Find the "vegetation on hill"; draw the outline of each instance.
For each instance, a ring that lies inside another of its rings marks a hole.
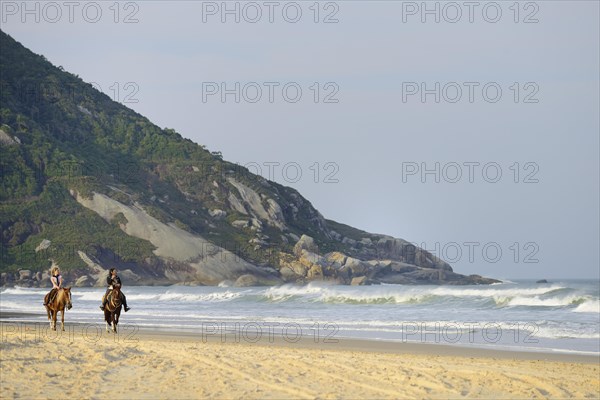
[[[102,218],[78,204],[68,192],[72,188],[85,195],[93,192],[102,192],[126,204],[142,203],[151,215],[164,222],[172,222],[185,229],[201,235],[211,235],[212,240],[229,248],[243,249],[252,260],[260,262],[267,256],[248,247],[251,235],[234,228],[228,223],[243,215],[229,214],[226,220],[207,222],[209,209],[222,207],[228,192],[217,192],[220,197],[215,200],[212,182],[224,183],[227,176],[233,176],[261,194],[275,188],[284,202],[292,195],[300,196],[293,190],[270,182],[270,189],[261,184],[262,178],[254,176],[238,165],[223,161],[220,156],[183,137],[171,129],[161,129],[144,117],[116,102],[76,76],[48,62],[43,56],[35,55],[8,35],[0,32],[0,83],[1,93],[0,126],[6,137],[16,138],[15,143],[3,143],[0,149],[0,216],[2,236],[2,253],[1,270],[25,268],[42,269],[50,265],[47,256],[51,250],[64,269],[82,267],[83,263],[74,249],[83,249],[96,256],[109,249],[124,260],[140,262],[153,257],[151,244],[146,241],[128,236],[115,224],[106,223]],[[319,230],[315,230],[310,220],[299,217],[289,229],[297,234],[310,233],[321,240],[326,239]],[[35,253],[35,249],[44,238],[55,244],[50,250],[41,254]],[[275,233],[272,246],[285,246]],[[195,214],[189,215],[190,206],[197,208]],[[264,234],[274,233],[269,226]]]
[[[445,262],[403,240],[372,234],[326,219],[294,189],[266,180],[237,165],[223,160],[219,152],[212,152],[168,128],[162,129],[132,110],[114,101],[79,78],[33,53],[0,30],[0,234],[0,273],[25,269],[43,272],[54,262],[75,277],[114,265],[127,267],[137,276],[147,276],[142,282],[172,282],[193,277],[200,283],[211,284],[224,276],[234,278],[249,271],[264,280],[241,279],[247,283],[332,279],[347,283],[357,274],[363,274],[363,282],[379,274],[395,281],[394,273],[413,273],[409,280],[443,281],[449,276],[460,279]],[[242,261],[225,261],[198,253],[196,259],[181,260],[171,247],[170,238],[143,231],[146,225],[189,242],[186,251],[205,240],[226,252],[235,253]],[[104,213],[82,200],[93,203],[96,195],[108,206],[119,208],[118,212]],[[138,218],[137,224],[129,222],[126,214]],[[396,262],[379,264],[379,258]]]

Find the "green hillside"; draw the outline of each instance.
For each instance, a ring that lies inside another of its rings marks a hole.
[[[431,283],[466,278],[453,272],[446,263],[400,239],[367,233],[323,218],[317,210],[295,190],[264,179],[235,164],[223,161],[219,152],[213,153],[170,129],[159,128],[144,117],[109,98],[75,75],[51,64],[42,56],[34,54],[4,32],[0,32],[0,171],[1,271],[4,285],[18,281],[18,270],[45,271],[54,261],[74,279],[91,274],[90,260],[100,269],[114,266],[131,271],[139,283],[149,284],[194,281],[199,284],[215,284],[223,277],[232,279],[249,274],[259,279],[250,283],[302,282],[313,279],[329,279],[348,284],[358,273],[374,281],[383,276],[396,276],[411,282],[418,279],[405,274],[424,270],[435,278],[422,278]],[[363,267],[354,269],[336,261],[337,252],[354,259]],[[179,242],[185,239],[188,244],[180,249],[194,253],[193,257],[177,257]],[[309,249],[298,240],[304,235],[314,240],[315,248]],[[233,253],[240,259],[219,261],[215,254]],[[211,250],[193,252],[197,243],[212,245]],[[372,260],[386,260],[397,263],[384,265]],[[98,204],[112,209],[103,214]]]

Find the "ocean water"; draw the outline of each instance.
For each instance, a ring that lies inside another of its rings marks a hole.
[[[525,281],[509,282],[487,286],[424,286],[382,285],[355,287],[314,283],[304,286],[255,287],[251,288],[170,286],[166,287],[123,287],[133,311],[121,314],[121,327],[132,326],[141,331],[152,328],[197,334],[200,338],[228,333],[238,340],[255,341],[262,335],[283,335],[285,340],[294,341],[302,336],[326,343],[341,338],[354,338],[400,342],[420,342],[530,351],[553,351],[600,355],[600,291],[598,282],[568,280],[541,284]],[[47,323],[42,301],[47,289],[13,287],[0,289],[0,311],[40,314],[17,319],[21,321]],[[66,313],[66,321],[87,324],[103,324],[103,314],[98,308],[104,288],[72,288],[73,309]]]

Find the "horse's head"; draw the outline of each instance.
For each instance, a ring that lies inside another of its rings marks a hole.
[[[70,309],[72,308],[71,295],[71,287],[66,287],[68,288],[63,288],[65,299],[66,297],[66,305],[68,309]]]
[[[121,284],[117,284],[119,283],[113,285],[113,293],[116,293],[114,294],[118,295],[120,294]]]

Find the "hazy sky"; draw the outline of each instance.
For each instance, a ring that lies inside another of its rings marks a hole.
[[[599,278],[599,107],[599,5],[598,1],[470,2],[407,2],[395,1],[203,2],[151,1],[125,2],[26,2],[1,1],[2,29],[27,47],[76,74],[163,127],[169,127],[215,151],[222,151],[225,159],[245,165],[271,179],[297,188],[326,217],[372,232],[388,234],[419,244],[450,262],[456,271],[502,278]]]

